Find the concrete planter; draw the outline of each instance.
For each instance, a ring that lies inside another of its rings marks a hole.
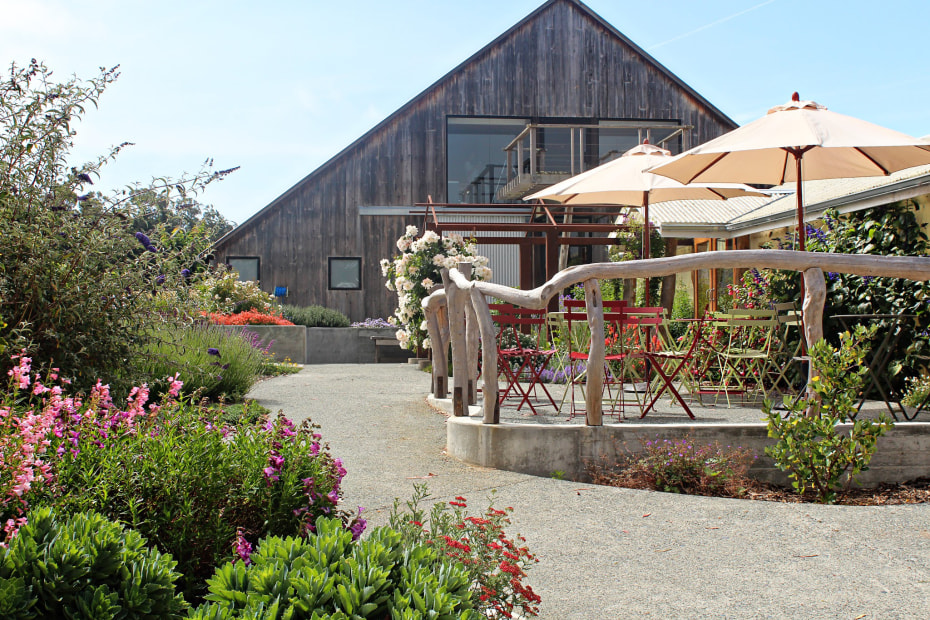
[[[279,362],[288,359],[292,362],[302,364],[329,364],[376,363],[376,339],[388,340],[394,338],[396,330],[392,328],[310,328],[302,326],[250,325],[248,326],[226,326],[231,330],[246,330],[257,333],[264,343],[272,340],[271,351]],[[381,345],[378,355],[379,361],[387,363],[392,362],[404,362],[414,354],[403,350],[398,346]]]
[[[303,326],[273,325],[247,325],[245,326],[225,326],[230,330],[241,331],[245,330],[257,334],[264,344],[271,342],[271,351],[274,355],[276,360],[282,362],[288,359],[292,362],[303,364],[306,357],[307,338],[306,333],[307,329]]]
[[[366,363],[374,363],[376,359],[376,350],[375,339],[393,339],[396,331],[394,328],[307,328],[306,364]],[[378,353],[382,362],[403,362],[412,354],[402,350],[397,346],[384,348]]]

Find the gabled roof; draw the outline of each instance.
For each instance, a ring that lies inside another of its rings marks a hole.
[[[620,41],[641,56],[645,63],[653,66],[690,96],[707,109],[708,113],[715,115],[724,123],[737,127],[736,123],[678,77],[582,2],[578,0],[547,0],[546,2],[467,59],[454,68],[383,120],[291,187],[274,200],[216,242],[218,246],[233,238],[282,202],[295,190],[314,177],[321,174],[375,134],[392,123],[411,109],[422,99],[469,66],[479,62],[495,48],[552,6],[561,3],[572,5],[604,28]]]

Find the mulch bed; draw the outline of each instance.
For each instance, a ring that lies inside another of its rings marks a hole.
[[[876,506],[881,505],[904,505],[930,503],[930,478],[924,478],[900,484],[883,484],[873,488],[854,488],[839,493],[834,505]],[[699,495],[740,499],[789,503],[815,503],[817,499],[810,495],[799,496],[790,488],[786,488],[749,479],[744,479],[730,487],[714,492],[702,492],[696,489],[693,494]],[[633,488],[649,490],[657,490],[640,476],[621,473],[589,470],[589,474],[593,474],[593,483],[624,488]]]

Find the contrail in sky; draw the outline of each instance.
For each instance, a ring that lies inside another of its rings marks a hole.
[[[710,28],[745,14],[772,3],[777,0],[767,0],[756,5],[705,25],[673,38],[649,47],[647,51],[651,51],[676,41],[683,39],[699,32]]]

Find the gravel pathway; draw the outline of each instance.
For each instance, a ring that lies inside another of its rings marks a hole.
[[[385,524],[394,498],[408,499],[416,482],[428,482],[434,500],[446,501],[462,494],[479,510],[493,489],[495,505],[514,507],[513,533],[521,532],[540,560],[526,580],[543,598],[540,618],[551,619],[663,618],[729,618],[878,619],[930,617],[930,505],[863,507],[787,504],[686,496],[596,486],[470,466],[445,456],[445,416],[425,404],[430,376],[407,364],[306,366],[300,373],[258,383],[250,395],[274,411],[281,409],[296,422],[308,417],[318,424],[334,455],[342,458],[348,471],[344,484],[346,506],[364,505],[371,525]],[[669,421],[682,421],[680,410]]]

